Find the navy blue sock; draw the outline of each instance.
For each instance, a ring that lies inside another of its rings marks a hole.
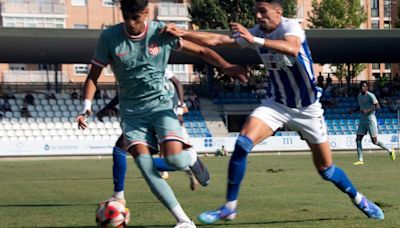
[[[246,136],[240,135],[237,140],[235,146],[232,156],[230,160],[228,174],[228,184],[227,197],[227,201],[237,200],[241,182],[244,177],[246,169],[247,160],[247,156],[253,147],[253,141]]]
[[[334,165],[333,165],[323,171],[319,172],[323,179],[330,181],[336,185],[340,190],[347,194],[352,199],[356,197],[357,191],[355,187],[353,185],[350,180],[344,172],[343,170],[338,167]]]
[[[157,170],[158,171],[176,171],[175,169],[171,167],[168,163],[166,163],[165,159],[161,158],[154,158],[153,160],[155,167]]]
[[[113,174],[114,190],[115,192],[119,192],[124,190],[124,186],[126,173],[127,168],[126,159],[127,152],[122,149],[118,147],[114,147],[113,150]]]

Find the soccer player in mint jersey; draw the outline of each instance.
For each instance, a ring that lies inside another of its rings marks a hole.
[[[171,24],[166,27],[166,32],[203,45],[229,45],[233,47],[247,47],[255,49],[266,67],[270,80],[267,90],[267,98],[261,102],[261,106],[254,110],[245,123],[236,142],[234,151],[229,162],[227,194],[225,204],[218,209],[205,212],[199,215],[198,219],[204,223],[209,224],[222,220],[231,220],[235,218],[240,186],[246,171],[246,159],[253,147],[270,136],[279,128],[285,125],[292,130],[298,131],[301,136],[310,146],[315,167],[322,178],[335,184],[335,186],[348,195],[355,205],[359,209],[370,218],[383,219],[384,215],[381,209],[357,191],[342,169],[334,165],[328,140],[326,126],[321,105],[319,99],[321,92],[315,85],[315,76],[313,72],[311,54],[306,40],[305,33],[297,21],[283,17],[283,0],[255,0],[254,14],[258,24],[252,28],[248,29],[237,23],[230,23],[231,29],[234,33],[232,37],[225,35],[203,32],[189,31],[178,28]]]
[[[152,192],[172,214],[177,222],[176,227],[196,227],[183,210],[167,182],[161,178],[153,163],[152,154],[157,153],[159,148],[164,153],[166,162],[177,171],[189,167],[201,185],[207,185],[209,180],[209,173],[195,153],[183,149],[189,146],[184,139],[180,124],[172,108],[172,99],[168,96],[164,87],[165,80],[164,73],[172,49],[201,57],[208,54],[208,59],[213,59],[209,63],[221,68],[230,76],[243,75],[247,72],[243,68],[229,63],[214,53],[207,52],[205,48],[188,41],[177,38],[163,32],[164,23],[148,20],[149,9],[147,0],[121,0],[120,4],[124,22],[108,28],[101,33],[92,61],[92,66],[85,83],[84,107],[81,115],[77,117],[78,127],[87,127],[84,116],[91,114],[91,101],[94,96],[97,81],[103,68],[110,64],[118,83],[121,123],[125,144],[129,153],[133,156],[136,163]]]
[[[127,153],[126,148],[124,144],[123,135],[121,135],[118,139],[114,148],[113,149],[113,172],[114,192],[111,198],[106,201],[114,200],[119,201],[125,204],[126,203],[124,195],[125,178],[127,169],[126,158]],[[189,138],[183,125],[183,121],[182,114],[188,111],[186,107],[182,104],[184,97],[184,92],[183,87],[177,78],[174,76],[172,71],[166,69],[164,75],[167,80],[165,87],[167,90],[170,97],[173,98],[174,105],[174,109],[183,128],[181,129],[185,131],[185,137]],[[108,111],[115,107],[119,102],[118,94],[102,109],[96,113],[96,117],[101,121],[103,121],[103,117],[107,115]],[[165,162],[165,160],[161,158],[154,158],[154,164],[157,170],[163,173],[168,173],[168,171],[176,171]],[[190,184],[190,188],[194,191],[198,183],[195,178],[188,167],[184,172],[189,176]],[[164,179],[163,175],[161,175]]]
[[[357,98],[359,107],[352,111],[361,111],[361,116],[360,121],[358,127],[356,140],[357,148],[358,160],[352,164],[357,165],[363,165],[364,163],[362,152],[362,139],[368,132],[370,136],[373,143],[378,146],[387,151],[390,157],[394,162],[396,155],[393,147],[391,151],[385,144],[378,140],[378,126],[377,119],[375,115],[375,111],[380,108],[379,102],[376,97],[373,93],[368,91],[368,84],[365,80],[360,83],[360,93]]]

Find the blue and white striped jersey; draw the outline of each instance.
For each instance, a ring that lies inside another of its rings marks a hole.
[[[252,48],[256,50],[265,66],[270,78],[267,90],[267,96],[277,102],[285,105],[291,108],[299,108],[308,106],[316,102],[321,95],[321,89],[316,86],[314,73],[312,67],[313,63],[309,47],[306,39],[305,32],[297,21],[283,17],[280,24],[273,32],[266,34],[258,25],[248,30],[253,36],[273,40],[283,40],[285,36],[296,36],[300,38],[301,42],[301,46],[300,51],[297,57],[289,56],[276,52],[273,50],[252,45],[242,38],[237,38],[236,41],[240,46]]]

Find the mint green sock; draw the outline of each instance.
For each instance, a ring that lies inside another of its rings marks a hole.
[[[162,203],[166,207],[171,211],[174,208],[179,204],[172,190],[168,184],[165,180],[161,178],[153,163],[153,159],[151,155],[145,154],[147,155],[140,155],[135,158],[135,161],[152,192]]]
[[[357,142],[357,147],[358,159],[359,161],[363,161],[362,149],[362,145],[361,141],[357,141],[356,144]]]
[[[391,152],[389,148],[388,147],[387,148],[385,144],[380,141],[379,141],[375,144],[385,150],[389,153]]]

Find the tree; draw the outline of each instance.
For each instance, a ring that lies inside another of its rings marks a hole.
[[[350,0],[346,1],[338,0],[322,0],[319,4],[317,0],[313,0],[312,3],[313,10],[308,13],[309,18],[308,21],[311,22],[310,28],[329,28],[352,29],[358,28],[366,21],[367,17],[364,7],[361,4],[359,0]],[[347,63],[347,72],[345,68],[345,64],[334,64],[331,69],[335,70],[335,76],[340,80],[346,76],[346,80],[349,88],[351,79],[355,77],[361,73],[365,68],[365,64],[355,64]]]
[[[191,4],[189,11],[192,17],[192,23],[196,25],[201,29],[229,29],[229,22],[238,22],[242,24],[246,27],[250,27],[254,25],[255,21],[254,17],[254,13],[252,11],[254,7],[254,0],[194,0]],[[296,15],[296,0],[285,0],[284,3],[284,15],[287,17],[292,17]]]
[[[323,0],[319,4],[317,0],[313,0],[312,3],[313,10],[307,13],[309,17],[308,21],[311,22],[310,28],[339,28],[343,29],[348,28],[359,28],[362,23],[366,21],[367,17],[364,7],[361,4],[359,0],[350,0],[346,1],[338,0]]]

